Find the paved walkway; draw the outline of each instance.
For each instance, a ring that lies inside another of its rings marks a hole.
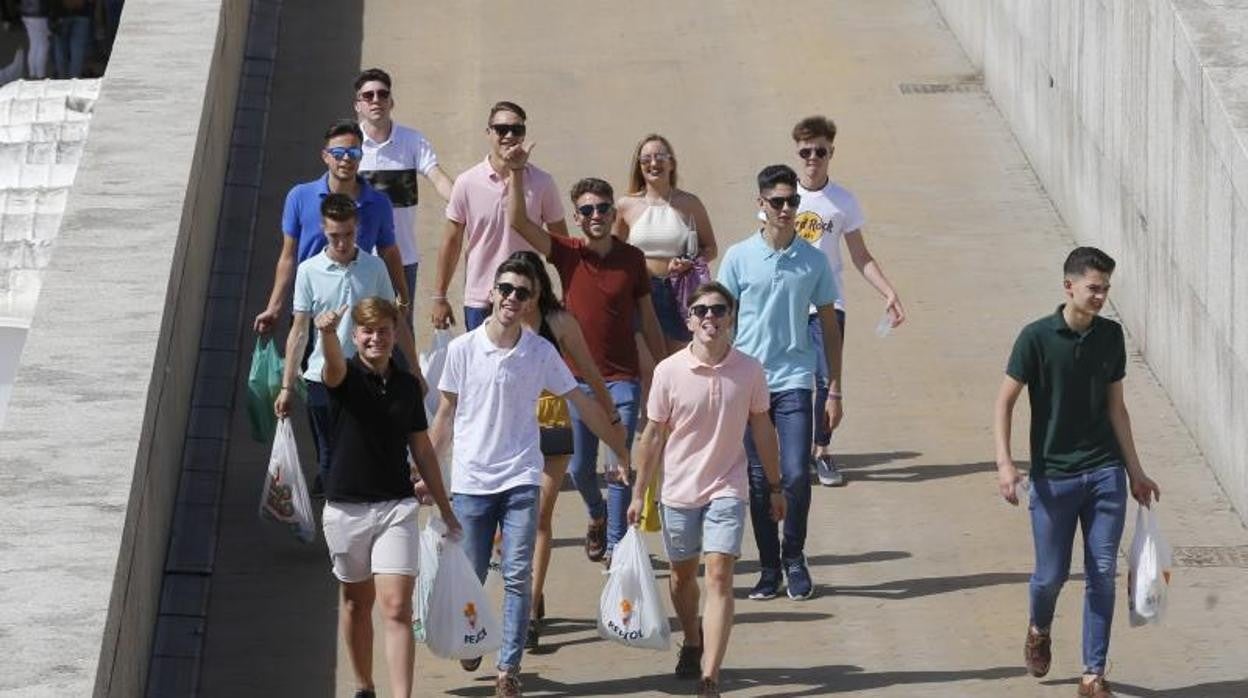
[[[269,133],[261,237],[273,230],[274,247],[257,253],[248,307],[259,308],[270,277],[282,194],[292,181],[317,175],[316,140],[325,122],[349,111],[349,82],[359,66],[383,65],[396,75],[397,118],[427,132],[448,171],[458,172],[483,158],[485,112],[496,99],[515,99],[528,110],[536,160],[565,188],[582,175],[604,176],[621,185],[633,143],[650,130],[670,136],[679,155],[681,183],[704,198],[723,248],[752,231],[753,176],[764,163],[793,160],[789,129],[798,116],[824,111],[840,125],[833,175],[858,193],[868,213],[867,240],[907,302],[912,319],[889,339],[877,340],[872,331],[881,309],[860,277],[850,270],[845,421],[836,438],[850,485],[814,491],[809,556],[819,595],[809,602],[745,600],[758,566],[750,543],[738,568],[737,628],[725,662],[724,688],[734,695],[1069,696],[1079,672],[1080,575],[1059,603],[1053,672],[1042,682],[1025,676],[1020,659],[1031,551],[1026,515],[995,496],[990,409],[1012,338],[1023,324],[1060,303],[1059,266],[1072,241],[989,98],[979,91],[904,95],[899,83],[961,81],[973,70],[927,0],[704,4],[649,1],[610,6],[564,1],[540,5],[380,1],[343,3],[309,17],[287,9]],[[266,450],[247,441],[241,412],[229,458],[228,493],[205,649],[203,695],[350,695],[350,672],[334,638],[335,593],[321,542],[303,549],[255,521],[255,499]],[[1248,600],[1236,592],[1248,583],[1248,568],[1221,566],[1178,568],[1169,622],[1164,628],[1128,629],[1121,597],[1109,672],[1123,695],[1192,698],[1248,696]],[[669,677],[676,655],[627,650],[597,639],[593,620],[602,579],[579,550],[585,515],[575,492],[566,492],[559,505],[547,605],[552,620],[544,653],[526,656],[523,677],[528,695],[668,695],[690,689]],[[1145,465],[1163,488],[1162,524],[1176,546],[1239,546],[1240,559],[1248,555],[1248,537],[1161,390],[1138,357],[1130,363],[1127,392]],[[488,672],[472,676],[419,650],[417,695],[492,695]],[[431,188],[426,188],[420,298],[428,297],[441,214]],[[376,676],[385,677],[379,637]],[[1021,458],[1026,431],[1016,431]]]

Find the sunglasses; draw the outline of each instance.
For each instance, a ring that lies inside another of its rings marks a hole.
[[[718,303],[709,305],[701,304],[697,304],[690,306],[689,310],[690,314],[700,319],[706,317],[707,313],[716,318],[721,318],[727,315],[728,311],[728,305]]]
[[[336,146],[323,149],[334,159],[340,161],[344,159],[349,159],[358,161],[362,158],[363,152],[362,148],[358,146],[348,147]]]
[[[643,155],[638,158],[639,163],[646,165],[654,163],[664,163],[669,162],[673,159],[670,153],[657,153],[653,154]]]
[[[358,94],[358,99],[365,102],[382,101],[386,100],[391,96],[391,92],[386,89],[363,91]]]
[[[525,124],[491,124],[487,127],[501,138],[510,135],[522,138],[526,135],[527,129]]]
[[[782,210],[786,204],[795,209],[799,206],[801,199],[800,194],[795,193],[787,197],[769,197],[764,199],[771,208],[776,211]]]
[[[797,152],[800,158],[804,160],[812,158],[812,153],[815,158],[820,159],[827,157],[830,152],[828,148],[822,147],[818,147],[816,148],[800,148]]]
[[[606,215],[612,208],[614,204],[607,202],[602,202],[595,204],[589,204],[577,207],[577,212],[583,217],[590,218],[595,212],[600,216]]]
[[[530,288],[523,286],[519,286],[504,282],[495,284],[495,288],[503,299],[514,296],[515,300],[519,302],[524,302],[531,298],[533,293]]]

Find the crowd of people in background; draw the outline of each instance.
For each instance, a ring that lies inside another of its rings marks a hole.
[[[268,302],[253,322],[256,332],[271,333],[289,317],[286,371],[275,411],[291,415],[297,381],[303,379],[320,472],[313,489],[326,499],[322,527],[342,593],[341,624],[361,698],[373,697],[371,609],[381,600],[394,695],[411,694],[412,634],[395,630],[411,620],[411,580],[417,573],[417,500],[434,502],[482,581],[494,562],[503,580],[502,645],[496,662],[496,696],[518,696],[523,652],[541,644],[550,566],[551,518],[565,476],[570,475],[586,508],[584,555],[609,565],[615,547],[649,507],[659,510],[664,549],[671,564],[670,594],[684,636],[673,674],[697,682],[697,695],[715,696],[733,621],[732,579],[748,520],[759,554],[759,572],[748,599],[810,599],[817,589],[806,561],[808,531],[812,482],[836,488],[846,480],[833,455],[832,434],[844,415],[843,354],[846,311],[841,243],[861,275],[880,296],[888,329],[906,321],[905,307],[864,240],[865,217],[854,195],[829,177],[837,125],[825,116],[803,117],[791,129],[794,165],[769,164],[757,173],[757,221],[745,238],[721,251],[707,207],[679,178],[676,150],[663,135],[646,134],[637,143],[621,194],[601,175],[581,178],[567,192],[575,234],[570,234],[563,195],[551,175],[531,162],[527,112],[513,101],[498,101],[485,113],[486,156],[454,178],[447,174],[425,135],[391,120],[396,98],[389,74],[370,68],[353,83],[355,118],[330,124],[319,146],[326,172],[289,190],[282,219],[282,245]],[[1046,673],[1053,604],[1069,563],[1075,520],[1095,509],[1101,550],[1115,549],[1122,525],[1123,477],[1142,504],[1158,494],[1137,463],[1121,403],[1122,335],[1113,322],[1098,318],[1113,261],[1086,252],[1066,268],[1067,311],[1036,325],[1014,350],[998,416],[1002,495],[1011,502],[1018,474],[1009,458],[1008,411],[1024,385],[1032,387],[1033,434],[1057,423],[1060,440],[1032,442],[1033,476],[1080,474],[1083,486],[1035,486],[1037,565],[1026,657],[1033,674]],[[434,330],[462,323],[465,332],[451,341],[437,385],[426,385],[416,360],[416,290],[420,263],[416,213],[422,177],[447,204],[427,314]],[[1113,590],[1090,572],[1087,666],[1079,695],[1110,696],[1103,677]],[[1076,356],[1070,376],[1042,357],[1092,332],[1103,369],[1088,373]],[[440,392],[439,407],[429,424],[415,392]],[[1085,474],[1122,463],[1102,493]],[[449,291],[463,259],[463,307],[451,307]],[[1065,381],[1081,384],[1048,401],[1037,397]],[[436,454],[451,454],[450,481],[444,484]],[[705,563],[706,597],[699,610],[698,564]],[[1085,398],[1089,374],[1100,402],[1065,403]],[[471,673],[482,664],[477,656],[460,662]],[[610,449],[600,474],[599,441]],[[707,266],[722,254],[715,282]],[[560,298],[546,265],[559,277]]]
[[[6,68],[0,69],[0,84],[23,78],[34,80],[50,78],[67,79],[102,76],[119,25],[124,0],[4,0],[0,7],[4,29],[10,33],[24,29],[26,41],[24,47],[17,48],[15,55]]]

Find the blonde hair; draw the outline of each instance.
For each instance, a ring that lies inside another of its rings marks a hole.
[[[646,191],[646,185],[642,173],[640,161],[641,152],[646,144],[656,141],[662,143],[671,156],[672,167],[669,177],[670,185],[674,190],[677,186],[677,162],[674,149],[665,137],[656,133],[652,133],[643,137],[636,146],[631,160],[628,191],[630,195],[641,195]]]
[[[363,299],[351,311],[352,320],[357,327],[376,327],[389,320],[397,330],[402,320],[402,315],[397,305],[391,301],[376,296]]]

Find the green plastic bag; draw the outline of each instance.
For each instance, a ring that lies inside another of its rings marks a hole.
[[[252,438],[261,443],[271,443],[274,438],[277,421],[274,405],[282,384],[283,363],[271,338],[257,338],[249,371],[247,408],[250,422]]]

